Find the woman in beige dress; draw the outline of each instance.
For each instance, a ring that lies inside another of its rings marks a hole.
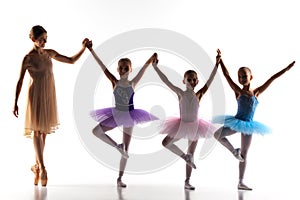
[[[20,76],[16,88],[15,101],[13,113],[18,118],[18,100],[21,90],[23,81],[26,71],[28,71],[31,77],[28,95],[28,99],[25,122],[25,130],[24,135],[27,137],[32,137],[33,141],[36,159],[36,164],[30,168],[35,173],[34,184],[37,185],[40,179],[42,187],[47,185],[47,172],[45,168],[43,155],[45,144],[46,135],[55,131],[59,124],[57,112],[56,94],[54,78],[52,68],[52,59],[54,59],[61,62],[73,64],[81,57],[86,48],[85,43],[89,40],[84,39],[82,43],[82,48],[78,53],[71,57],[64,56],[51,49],[44,49],[47,39],[47,31],[41,26],[37,25],[32,28],[29,36],[34,45],[32,50],[24,57],[21,68]]]

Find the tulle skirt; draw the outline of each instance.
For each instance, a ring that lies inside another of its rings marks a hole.
[[[102,125],[108,127],[112,127],[112,128],[120,126],[127,127],[132,127],[137,124],[149,122],[154,120],[158,120],[159,119],[155,116],[144,110],[140,109],[134,109],[130,111],[122,111],[117,109],[113,107],[109,107],[109,108],[98,109],[90,112],[91,117]]]
[[[182,138],[194,141],[196,141],[200,138],[208,138],[212,137],[216,129],[212,123],[211,125],[211,123],[201,119],[197,119],[196,121],[192,122],[187,122],[181,121],[182,120],[178,117],[171,117],[167,119],[161,124],[160,134],[166,134],[172,138],[178,139],[182,139]]]
[[[228,127],[231,129],[246,135],[258,134],[263,135],[270,133],[271,133],[271,128],[259,122],[255,121],[245,121],[237,118],[234,116],[227,115],[223,116],[217,116],[213,118],[213,123],[225,124],[224,125],[224,127]]]

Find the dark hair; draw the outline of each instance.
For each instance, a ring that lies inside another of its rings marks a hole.
[[[238,71],[241,70],[248,70],[250,73],[251,75],[252,73],[250,69],[251,68],[245,67],[240,67]]]
[[[187,70],[184,74],[184,78],[189,74],[193,74],[197,75],[196,71],[192,70]]]
[[[30,31],[29,38],[32,39],[38,39],[43,33],[47,33],[47,32],[42,26],[38,25],[34,26],[33,26]]]

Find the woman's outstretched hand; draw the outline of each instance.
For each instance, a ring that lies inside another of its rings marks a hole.
[[[86,43],[90,40],[87,38],[85,38],[82,43],[82,46],[85,47],[86,47]]]

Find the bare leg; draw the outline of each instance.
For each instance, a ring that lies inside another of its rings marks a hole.
[[[127,158],[126,158],[123,156],[122,155],[120,162],[119,172],[119,176],[117,180],[117,183],[118,187],[126,187],[126,183],[125,185],[122,181],[122,177],[124,174],[125,169],[127,162]],[[123,131],[123,141],[124,147],[126,152],[128,152],[129,147],[131,139],[133,128],[134,127],[125,128],[124,126]]]
[[[43,168],[45,168],[43,154],[44,147],[45,145],[43,139],[42,139],[44,134],[38,131],[34,131],[33,140],[34,148],[36,156],[36,159],[40,169]]]
[[[178,139],[172,138],[168,136],[166,136],[162,142],[163,146],[170,150],[172,152],[180,157],[185,160],[187,164],[196,169],[196,167],[194,163],[193,162],[193,158],[191,154],[186,154],[179,148],[174,143],[180,139]]]
[[[45,145],[46,133],[42,133],[38,131],[34,131],[33,142],[36,155],[36,159],[38,163],[38,168],[39,170],[33,173],[39,172],[39,177],[41,180],[42,187],[47,185],[47,174],[44,163],[44,159],[43,154]],[[35,184],[37,184],[38,177],[37,180],[35,177]],[[36,176],[37,178],[37,175]]]
[[[239,182],[238,189],[248,190],[252,190],[252,189],[246,186],[243,182],[243,180],[246,168],[247,162],[247,156],[249,148],[251,144],[252,139],[252,135],[247,135],[241,134],[241,156],[243,157],[244,161],[239,163]]]
[[[195,188],[194,186],[190,185],[189,181],[191,176],[192,171],[192,167],[190,165],[186,164],[186,176],[185,185],[185,189],[194,190]],[[187,153],[193,156],[196,148],[197,144],[198,141],[193,141],[189,140],[188,142],[189,144]]]
[[[235,133],[236,133],[236,131],[229,129],[231,128],[226,127],[222,127],[220,128],[214,133],[214,137],[224,146],[231,152],[235,151],[234,150],[234,147],[232,145],[228,140],[226,137],[227,136],[229,136]]]
[[[184,159],[185,159],[185,153],[174,144],[175,142],[179,140],[180,139],[175,139],[168,136],[167,136],[163,139],[162,144],[163,146],[168,149],[175,154]]]
[[[111,127],[106,127],[99,124],[92,130],[92,131],[95,136],[100,139],[104,142],[114,147],[118,146],[116,145],[118,144],[105,133],[105,132],[114,129]]]
[[[243,162],[243,158],[241,156],[240,150],[238,147],[236,150],[228,140],[226,137],[236,133],[236,131],[229,129],[231,128],[225,127],[221,127],[215,132],[214,137],[224,146],[240,161]]]

